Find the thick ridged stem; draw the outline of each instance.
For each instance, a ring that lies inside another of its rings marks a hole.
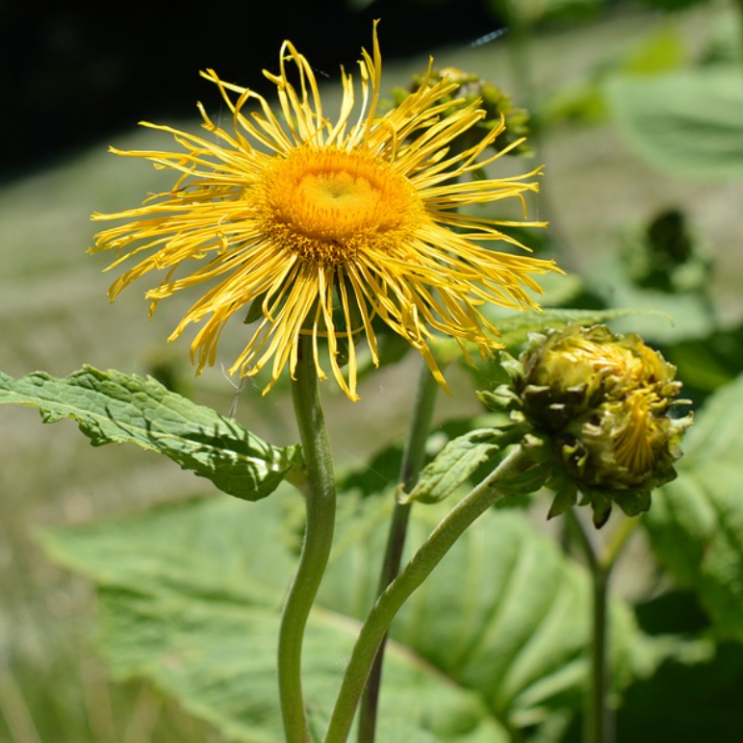
[[[294,406],[306,471],[304,491],[306,502],[306,529],[297,571],[288,594],[282,617],[279,639],[278,668],[280,702],[287,743],[310,743],[301,679],[301,658],[303,638],[307,620],[327,564],[331,548],[335,521],[336,492],[332,457],[319,396],[317,375],[312,352],[310,336],[301,339],[297,366],[292,386]]]

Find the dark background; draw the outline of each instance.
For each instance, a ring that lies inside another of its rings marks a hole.
[[[370,45],[372,20],[381,17],[380,35],[385,60],[430,50],[442,44],[469,43],[499,26],[485,0],[377,0],[360,11],[344,0],[282,0],[278,2],[141,2],[113,3],[102,0],[94,4],[0,0],[0,125],[4,152],[0,181],[43,167],[78,147],[104,139],[117,130],[135,125],[137,121],[195,115],[195,102],[206,95],[197,72],[211,66],[223,79],[260,90],[263,68],[275,69],[282,40],[290,39],[320,73],[335,77],[340,64],[353,68],[361,47]]]

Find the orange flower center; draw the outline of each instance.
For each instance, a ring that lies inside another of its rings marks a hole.
[[[367,153],[325,149],[302,148],[291,152],[284,158],[275,158],[257,186],[259,217],[268,239],[314,263],[339,263],[353,258],[361,249],[383,249],[403,243],[412,236],[420,224],[425,208],[408,180],[392,170],[386,161]]]

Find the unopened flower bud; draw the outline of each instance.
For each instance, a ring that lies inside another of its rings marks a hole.
[[[551,452],[554,468],[548,484],[557,493],[549,516],[564,512],[576,502],[578,491],[593,506],[595,525],[600,526],[607,520],[614,502],[631,516],[649,509],[651,490],[676,477],[673,465],[681,453],[679,446],[684,431],[692,422],[691,414],[677,419],[669,415],[674,407],[685,402],[677,399],[682,384],[675,380],[675,368],[634,334],[616,336],[603,326],[587,328],[571,326],[563,330],[532,338],[531,347],[521,355],[520,362],[507,365],[522,415],[531,426],[537,441]]]
[[[514,105],[511,96],[492,83],[481,79],[475,74],[466,72],[453,66],[439,69],[431,69],[424,75],[414,75],[409,89],[398,87],[392,91],[395,105],[399,106],[407,97],[424,86],[430,87],[444,80],[457,84],[447,96],[451,104],[450,108],[445,112],[446,116],[475,103],[486,113],[481,121],[474,127],[475,132],[489,131],[495,128],[501,129],[491,146],[498,150],[510,149],[508,154],[529,155],[533,152],[524,139],[529,132],[529,114],[527,110]],[[462,147],[469,146],[469,142],[463,142]]]

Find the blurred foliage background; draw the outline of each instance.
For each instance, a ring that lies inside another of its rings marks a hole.
[[[260,68],[274,68],[280,43],[289,37],[320,72],[332,99],[339,64],[353,70],[360,47],[370,41],[372,19],[379,18],[387,88],[408,83],[434,53],[437,66],[457,66],[498,84],[532,114],[530,143],[547,174],[530,216],[551,221],[540,249],[557,259],[570,275],[547,292],[548,306],[641,307],[673,316],[641,315],[618,325],[641,332],[677,365],[695,404],[736,376],[743,366],[743,241],[737,219],[743,193],[739,91],[743,84],[741,4],[728,0],[403,0],[196,4],[132,3],[120,7],[0,2],[0,88],[4,150],[0,181],[0,369],[17,376],[39,368],[63,376],[85,363],[158,376],[226,414],[236,392],[218,367],[193,381],[185,341],[168,348],[163,342],[185,307],[179,298],[163,305],[151,324],[146,322],[147,305],[135,289],[108,307],[104,259],[84,256],[95,230],[87,218],[92,211],[113,211],[138,203],[145,194],[170,187],[170,177],[106,154],[106,145],[139,149],[164,140],[134,126],[142,119],[194,128],[197,99],[220,117],[218,96],[197,74],[213,66],[225,80],[261,88]],[[34,411],[4,409],[0,418],[0,739],[3,743],[219,741],[221,736],[187,715],[144,683],[111,684],[94,649],[88,585],[52,565],[33,539],[38,527],[81,522],[203,492],[204,485],[157,458],[126,449],[92,451],[69,423],[42,429]],[[737,644],[694,670],[673,665],[662,678],[677,700],[658,692],[657,679],[640,681],[629,688],[619,727],[637,743],[661,734],[654,720],[672,718],[675,741],[706,739],[687,714],[699,687],[719,704],[717,721],[733,721],[743,684],[743,656]],[[402,436],[415,374],[409,360],[371,375],[356,407],[330,393],[327,412],[337,456],[348,467],[391,436]],[[681,632],[703,630],[709,621],[693,597],[668,585],[661,593],[640,556],[619,577],[618,588],[646,609],[647,623],[676,621]],[[246,386],[237,412],[243,424],[276,444],[294,443],[287,396],[260,397],[258,385]],[[438,421],[475,412],[476,404],[455,397],[441,401]],[[224,340],[226,355],[242,344],[237,331]],[[454,385],[468,389],[469,380],[454,373]]]

